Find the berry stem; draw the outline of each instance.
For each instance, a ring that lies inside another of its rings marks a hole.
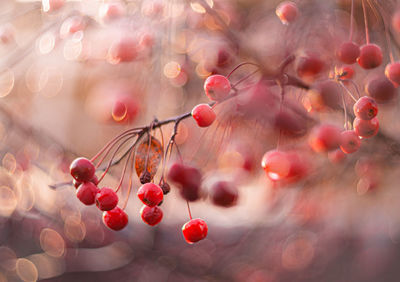
[[[344,129],[347,130],[348,130],[348,122],[347,109],[345,101],[343,92],[341,92],[342,104],[343,104],[344,116]]]
[[[232,88],[235,88],[237,85],[246,80],[258,72],[259,72],[259,69],[257,69],[239,80],[234,84],[233,83]]]
[[[229,78],[236,70],[245,65],[253,65],[258,67],[259,69],[259,65],[254,63],[248,62],[244,62],[242,63],[241,63],[234,68],[234,69],[225,77],[229,79]]]
[[[116,192],[118,192],[121,187],[126,173],[126,169],[128,165],[130,159],[134,160],[134,151],[135,153],[134,147],[136,146],[131,146],[129,152],[129,154],[126,160],[124,165],[122,174],[120,178],[119,184],[115,191]]]
[[[342,83],[344,82],[339,81],[339,84],[345,89],[346,93],[348,93],[349,96],[356,102],[357,102],[357,100],[353,95],[349,89]]]
[[[128,203],[130,194],[132,190],[133,178],[134,160],[134,155],[131,159],[131,168],[129,174],[129,180],[128,189],[125,201],[122,208],[124,211]],[[131,156],[128,157],[128,158],[129,159]]]
[[[187,205],[187,207],[189,215],[190,220],[192,220],[192,216],[190,207],[189,202],[190,201],[186,201]]]
[[[354,22],[354,0],[352,0],[351,3],[351,9],[350,24],[350,28],[349,41],[352,41],[353,36]]]
[[[366,10],[364,0],[362,0],[362,6],[364,18],[365,31],[366,37],[366,43],[369,44],[370,42],[369,36],[368,25]]]

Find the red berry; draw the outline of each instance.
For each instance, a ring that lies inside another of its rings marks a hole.
[[[99,190],[97,186],[91,182],[85,182],[81,185],[80,185],[76,192],[76,195],[79,200],[86,205],[91,205],[95,203],[96,194],[97,194]]]
[[[125,36],[114,42],[112,44],[109,50],[109,58],[110,62],[115,64],[125,62],[130,62],[134,60],[137,56],[137,40],[134,38],[129,36]]]
[[[330,80],[319,82],[314,84],[308,93],[308,95],[311,107],[315,110],[318,111],[324,110],[328,108],[333,109],[337,109],[340,103],[340,97],[341,90],[339,86],[336,82]]]
[[[112,108],[112,116],[114,120],[118,122],[124,120],[127,114],[127,108],[125,104],[126,103],[124,103],[118,99],[116,99]]]
[[[153,183],[146,183],[140,187],[137,193],[138,196],[141,201],[145,204],[150,207],[157,206],[163,199],[163,192],[161,188],[157,185]]]
[[[395,63],[388,64],[385,69],[385,74],[388,79],[397,85],[400,84],[400,62],[393,62]]]
[[[341,143],[341,133],[339,128],[335,126],[326,124],[324,125],[320,125],[319,127],[315,127],[310,134],[309,139],[309,143],[312,149],[316,152],[325,152],[337,149]]]
[[[182,163],[178,162],[174,162],[170,167],[168,171],[168,179],[174,182],[176,182],[180,183],[184,177],[185,167]]]
[[[348,80],[353,78],[354,76],[354,69],[350,66],[344,66],[336,69],[336,74],[340,79],[344,80]]]
[[[325,66],[324,62],[323,62],[317,54],[313,54],[311,53],[306,55],[299,58],[297,65],[297,73],[300,77],[308,79],[313,78],[319,74],[320,73],[321,73]]]
[[[346,64],[354,64],[359,56],[360,54],[360,47],[356,43],[349,41],[342,43],[342,44],[337,52],[337,56],[340,61]]]
[[[200,104],[196,106],[195,106],[192,111],[191,113],[196,122],[197,122],[198,126],[203,127],[207,127],[211,125],[214,121],[216,117],[216,115],[211,107],[207,104]]]
[[[115,207],[115,208],[109,211],[104,211],[103,214],[103,223],[108,227],[113,230],[117,231],[122,229],[127,225],[128,221],[128,217],[126,213],[121,209],[119,207]]]
[[[155,226],[156,225],[161,221],[163,217],[163,213],[161,209],[159,207],[155,206],[156,207],[150,207],[145,205],[141,208],[140,212],[142,220],[146,223],[151,226]]]
[[[208,230],[207,224],[206,224],[204,220],[200,219],[191,219],[191,220],[183,225],[182,229],[183,235],[186,241],[190,244],[197,242],[203,239],[207,236]]]
[[[211,186],[210,192],[210,196],[212,200],[212,202],[216,205],[224,207],[230,207],[236,205],[238,197],[238,189],[233,183],[225,181],[218,181]]]
[[[104,187],[96,194],[96,205],[100,210],[104,211],[108,211],[113,209],[117,206],[118,202],[118,196],[116,192],[110,188]]]
[[[291,23],[297,18],[298,14],[298,9],[296,3],[290,1],[286,1],[279,4],[276,9],[276,14],[279,18],[283,24],[287,24]]]
[[[85,158],[77,158],[71,163],[70,168],[70,172],[73,178],[81,182],[89,181],[94,177],[95,169],[93,163],[89,160]]]
[[[400,10],[398,10],[393,14],[392,19],[392,26],[394,30],[398,33],[400,33]]]
[[[365,120],[369,120],[373,118],[377,115],[378,111],[378,106],[375,100],[372,98],[365,96],[363,96],[354,104],[353,109],[355,116],[361,119]]]
[[[231,87],[229,80],[224,76],[220,75],[210,75],[206,80],[204,84],[204,89],[206,94],[209,98],[210,99],[214,101],[220,101],[226,98],[229,94],[230,93]]]
[[[290,169],[290,162],[285,152],[274,150],[268,152],[263,156],[261,164],[263,169],[264,169],[270,179],[274,181],[283,179],[287,177],[289,173]]]
[[[353,126],[354,130],[358,136],[365,138],[369,138],[374,136],[378,133],[379,127],[379,122],[377,118],[376,117],[370,120],[364,120],[357,118],[355,118],[353,122]]]
[[[371,80],[367,83],[365,87],[365,91],[368,95],[376,100],[376,102],[381,103],[385,103],[390,101],[394,99],[397,94],[396,88],[394,87],[393,83],[388,80],[385,76],[381,75]]]
[[[347,154],[353,153],[357,151],[359,148],[361,144],[361,142],[358,136],[355,131],[351,130],[349,130],[341,132],[342,140],[340,147],[343,152]]]
[[[357,61],[362,68],[366,69],[370,69],[375,68],[382,64],[383,57],[381,49],[378,45],[374,44],[366,44],[361,46],[360,51],[360,55],[357,60]]]

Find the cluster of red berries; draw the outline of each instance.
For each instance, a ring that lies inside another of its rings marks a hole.
[[[70,164],[70,172],[74,180],[74,184],[77,189],[76,194],[79,200],[86,205],[92,205],[96,203],[96,205],[103,213],[103,221],[106,226],[114,230],[121,230],[128,224],[128,216],[122,209],[117,206],[119,198],[116,192],[110,188],[104,187],[100,189],[98,187],[98,181],[95,175],[95,167],[91,161],[85,158],[77,158]]]

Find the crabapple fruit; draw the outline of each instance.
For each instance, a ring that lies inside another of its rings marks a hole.
[[[216,205],[224,207],[229,207],[233,206],[237,203],[238,195],[238,190],[236,186],[231,182],[225,181],[218,181],[212,185],[210,191],[210,195],[212,202]]]
[[[103,214],[103,223],[109,228],[116,231],[123,229],[127,224],[128,222],[128,216],[125,212],[125,211],[118,207],[116,207],[113,209],[108,211],[104,211]]]
[[[344,153],[349,154],[356,152],[359,148],[361,144],[361,142],[358,136],[355,131],[351,130],[346,130],[341,133],[342,138],[340,146],[341,149]]]
[[[195,106],[192,111],[191,113],[192,115],[199,127],[207,127],[211,125],[214,121],[216,117],[216,115],[213,110],[208,104],[200,104],[196,106]]]
[[[192,219],[183,225],[182,229],[183,235],[186,241],[190,244],[192,244],[199,241],[204,239],[207,235],[208,231],[208,227],[205,221],[201,219],[197,218],[198,219]]]
[[[146,183],[140,187],[137,193],[138,196],[141,201],[148,206],[151,207],[157,206],[159,203],[163,201],[163,191],[160,186],[157,185],[153,183]]]
[[[392,82],[387,79],[383,74],[372,79],[366,84],[365,88],[365,92],[371,97],[375,99],[377,103],[385,103],[393,100],[397,95],[397,91]]]
[[[366,69],[372,69],[377,67],[382,64],[383,57],[381,48],[378,45],[374,44],[365,44],[360,47],[360,54],[358,58],[357,59],[358,64],[363,68]]]
[[[150,207],[145,205],[141,208],[140,212],[142,220],[146,223],[151,226],[155,226],[156,225],[161,221],[163,217],[163,213],[161,209],[157,206],[153,207]]]
[[[104,187],[97,193],[95,198],[96,204],[96,205],[100,210],[105,211],[111,210],[117,206],[118,202],[118,196],[116,192],[110,188]]]
[[[395,63],[388,64],[385,69],[385,74],[388,79],[392,82],[395,83],[395,87],[396,86],[400,84],[400,62],[393,62]]]
[[[338,51],[337,52],[337,56],[340,61],[346,64],[354,64],[357,60],[360,54],[360,46],[355,43],[351,41],[346,42],[342,43]]]
[[[84,204],[87,205],[91,205],[95,203],[96,194],[97,194],[99,190],[97,186],[91,182],[84,182],[83,184],[79,186],[79,187],[76,191],[76,195],[79,200]]]
[[[231,89],[231,86],[229,81],[225,76],[221,75],[210,75],[206,80],[204,84],[204,89],[206,94],[209,98],[210,99],[214,101],[221,101],[226,98],[229,94]]]
[[[316,152],[325,152],[334,150],[338,149],[341,143],[341,134],[340,130],[337,126],[326,124],[324,124],[314,128],[311,132],[309,138],[309,143],[312,149]]]
[[[70,165],[70,172],[73,178],[78,181],[82,182],[89,181],[94,177],[95,169],[93,163],[89,160],[85,158],[76,158]]]
[[[374,136],[378,133],[379,127],[379,122],[377,118],[376,117],[370,120],[363,120],[359,118],[355,118],[353,122],[353,126],[355,133],[359,136],[363,138],[369,138]]]
[[[291,23],[297,18],[298,14],[298,9],[296,3],[290,1],[286,1],[279,4],[276,9],[276,14],[279,18],[283,24],[287,24]]]
[[[355,116],[361,119],[365,120],[369,120],[373,118],[377,115],[378,111],[378,106],[376,102],[373,98],[365,96],[363,96],[354,104],[353,109]]]

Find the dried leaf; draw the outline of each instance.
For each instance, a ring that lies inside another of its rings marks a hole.
[[[142,173],[146,170],[150,174],[150,178],[153,179],[157,171],[159,165],[163,156],[163,148],[161,144],[155,137],[151,137],[150,150],[149,147],[149,138],[148,136],[137,148],[135,160],[135,167],[138,177],[140,177]],[[147,159],[147,164],[146,162]]]

